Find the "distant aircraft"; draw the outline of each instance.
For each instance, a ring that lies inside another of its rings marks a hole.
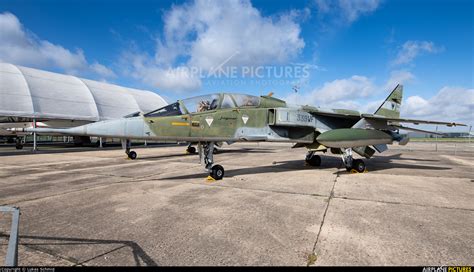
[[[311,106],[291,105],[270,95],[258,97],[249,95],[224,93],[207,95],[181,100],[143,115],[138,114],[125,118],[98,122],[72,128],[60,129],[39,128],[33,129],[20,129],[25,132],[56,133],[71,135],[98,136],[123,139],[122,143],[126,153],[130,159],[135,159],[138,153],[130,150],[130,139],[164,140],[183,141],[197,143],[201,161],[211,178],[218,180],[224,177],[224,167],[214,163],[213,153],[216,142],[288,142],[295,143],[294,147],[306,147],[308,151],[305,160],[309,165],[316,166],[321,165],[321,157],[314,153],[330,151],[335,154],[341,154],[343,163],[348,171],[364,172],[366,167],[362,159],[353,159],[352,151],[366,158],[372,157],[376,151],[380,153],[387,150],[387,144],[391,144],[395,141],[402,145],[408,142],[408,137],[399,133],[399,129],[435,133],[403,126],[399,123],[434,124],[451,126],[464,125],[449,122],[427,121],[400,118],[400,111],[403,89],[402,85],[398,85],[373,114],[366,114],[351,110],[337,109],[327,110]]]

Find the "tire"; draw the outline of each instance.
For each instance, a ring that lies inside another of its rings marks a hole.
[[[186,151],[191,154],[195,154],[196,152],[196,148],[192,146],[188,147]]]
[[[366,169],[364,161],[360,159],[357,159],[353,161],[352,165],[352,169],[353,169],[360,173],[363,173],[365,170]]]
[[[128,157],[132,160],[135,160],[137,157],[137,153],[135,151],[131,151],[128,153]]]
[[[210,176],[216,180],[221,180],[224,176],[224,168],[220,165],[214,165],[211,169]]]
[[[17,150],[19,150],[23,149],[23,145],[21,144],[17,144],[16,147]]]
[[[320,166],[321,164],[321,157],[318,155],[312,155],[311,157],[307,156],[305,160],[306,162],[307,163],[312,166]]]

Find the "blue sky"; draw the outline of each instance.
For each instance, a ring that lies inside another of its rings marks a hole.
[[[403,83],[405,88],[403,114],[412,117],[459,121],[473,123],[474,97],[474,42],[474,1],[410,1],[348,0],[244,1],[113,1],[109,0],[95,1],[19,1],[0,0],[0,61],[13,63],[157,92],[170,101],[184,97],[220,91],[235,91],[260,95],[273,91],[276,96],[295,102],[330,107],[354,108],[371,112],[397,83]],[[242,69],[266,67],[273,73],[262,78],[255,76],[242,77]],[[233,76],[208,77],[208,73],[223,63],[223,68],[241,71]],[[290,76],[283,78],[272,72],[287,67],[290,71]],[[295,72],[296,66],[309,72],[302,77]],[[200,70],[205,76],[189,73],[191,68]],[[292,90],[297,85],[298,93]]]

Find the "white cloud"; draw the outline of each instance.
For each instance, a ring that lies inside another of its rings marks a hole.
[[[113,71],[98,63],[89,65],[81,49],[77,49],[73,52],[59,45],[54,44],[48,41],[39,39],[38,37],[24,28],[16,16],[8,12],[0,13],[0,61],[5,62],[9,62],[15,64],[42,68],[53,67],[62,69],[67,73],[74,74],[78,74],[82,72],[94,72],[102,76],[113,76]]]
[[[95,73],[103,77],[109,78],[116,77],[116,75],[112,70],[101,64],[97,62],[94,62],[94,63],[90,65],[90,69]]]
[[[375,86],[372,80],[366,77],[362,76],[355,75],[351,77],[344,79],[339,79],[329,82],[324,83],[323,87],[317,90],[313,91],[313,96],[318,100],[323,103],[329,103],[340,102],[344,99],[352,99],[364,97],[375,91]]]
[[[186,67],[180,66],[181,67],[174,68],[164,69],[156,67],[145,67],[141,70],[136,70],[135,75],[136,78],[142,78],[142,80],[150,85],[158,87],[159,89],[168,91],[169,90],[179,93],[194,91],[198,90],[201,86],[201,80],[194,75],[190,73]]]
[[[128,69],[125,74],[148,85],[156,87],[164,91],[171,91],[179,93],[194,91],[198,90],[201,86],[201,80],[189,71],[186,67],[182,66],[174,68],[164,68],[155,64],[149,56],[145,54],[127,52],[122,55],[121,66]]]
[[[164,15],[164,37],[157,42],[156,61],[161,64],[172,65],[178,57],[189,59],[188,65],[208,69],[218,65],[231,56],[235,54],[233,58],[229,60],[228,65],[257,65],[273,63],[283,63],[293,58],[301,51],[305,44],[300,35],[301,30],[299,25],[296,21],[297,13],[291,12],[273,17],[265,17],[247,0],[233,0],[217,1],[197,0],[191,3],[175,6]]]
[[[398,53],[396,58],[393,60],[392,64],[395,65],[409,64],[418,56],[425,53],[437,53],[443,51],[443,47],[436,46],[433,42],[429,41],[406,41],[402,46]]]
[[[398,71],[392,71],[388,80],[384,84],[380,85],[376,84],[374,80],[365,76],[355,75],[348,78],[338,79],[324,83],[322,87],[315,89],[309,93],[305,94],[292,94],[287,98],[290,103],[296,103],[312,105],[317,105],[326,108],[342,108],[358,110],[364,112],[373,112],[383,101],[362,101],[372,96],[382,93],[387,93],[393,90],[397,84],[403,84],[414,79],[414,75],[408,71],[402,70]]]
[[[360,108],[360,104],[356,100],[360,98],[366,97],[376,90],[376,87],[372,80],[364,76],[355,75],[348,78],[341,79],[337,79],[333,81],[324,83],[322,87],[317,88],[306,94],[292,94],[287,97],[286,100],[291,103],[311,105],[316,105],[325,108],[337,108],[356,109]]]
[[[464,122],[473,124],[474,116],[474,89],[469,89],[461,87],[454,87],[446,86],[439,90],[437,94],[430,98],[426,99],[419,96],[408,96],[402,105],[402,115],[409,117],[422,118],[434,120]]]
[[[316,5],[318,10],[318,14],[322,17],[328,16],[332,16],[333,23],[337,23],[348,24],[352,23],[357,20],[360,16],[367,15],[373,12],[378,8],[380,4],[380,0],[316,0]]]
[[[244,66],[253,66],[285,63],[295,58],[306,45],[300,35],[301,29],[295,18],[308,17],[308,10],[300,11],[291,11],[273,16],[264,16],[253,6],[249,0],[226,0],[218,1],[196,0],[191,2],[174,6],[163,15],[164,24],[163,35],[156,40],[156,51],[152,60],[138,61],[139,65],[131,65],[130,72],[136,79],[142,77],[143,82],[160,88],[164,91],[176,91],[180,92],[197,90],[201,85],[200,75],[206,75],[205,71],[212,71],[220,65],[237,67]],[[133,53],[127,52],[128,56],[134,55],[135,63],[148,53]],[[192,75],[189,71],[194,71],[198,69],[203,73]]]
[[[390,77],[387,81],[385,85],[381,88],[384,91],[391,91],[399,84],[403,84],[407,82],[409,82],[415,79],[415,77],[411,72],[404,70],[395,70],[390,73]]]
[[[285,99],[289,102],[293,103],[313,105],[317,105],[323,108],[336,108],[351,109],[366,113],[373,113],[384,100],[364,100],[381,89],[374,82],[368,78],[363,76],[353,76],[345,79],[340,79],[325,83],[321,88],[314,90],[308,94],[292,94]],[[419,95],[406,97],[402,103],[401,112],[401,116],[408,118],[464,123],[470,125],[474,124],[474,89],[446,86],[441,89],[432,97],[428,98],[424,98]],[[406,71],[402,72],[393,72],[390,78],[384,86],[389,86],[388,82],[394,81],[397,76],[407,81],[414,79],[413,75]],[[391,86],[391,88],[383,90],[386,94],[396,86]],[[425,128],[421,129],[430,129],[430,127]],[[403,80],[399,82],[403,84]],[[463,130],[458,128],[455,130]]]

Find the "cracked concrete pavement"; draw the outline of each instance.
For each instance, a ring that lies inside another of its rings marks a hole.
[[[305,149],[292,149],[286,144],[247,143],[226,146],[215,157],[216,163],[224,166],[227,174],[222,181],[208,182],[196,155],[184,155],[184,146],[135,148],[139,156],[136,161],[126,160],[121,150],[83,148],[80,152],[50,152],[45,148],[37,154],[13,151],[0,146],[0,205],[13,205],[21,207],[19,265],[259,265],[472,265],[474,254],[474,174],[472,170],[473,146],[458,143],[454,151],[452,143],[440,144],[436,153],[430,143],[412,143],[404,147],[394,146],[366,162],[369,172],[365,174],[350,174],[345,171],[337,155],[322,154],[322,165],[317,168],[304,165]],[[1,216],[0,221],[0,266],[6,251],[9,216]]]

